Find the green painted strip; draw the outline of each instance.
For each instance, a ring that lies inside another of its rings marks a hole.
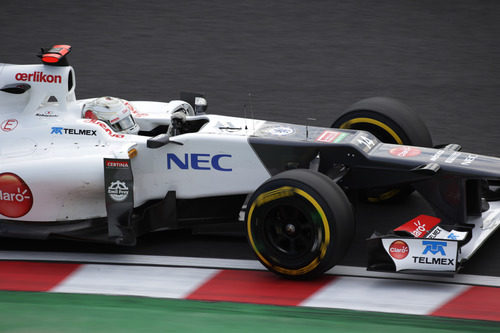
[[[342,141],[348,134],[346,133],[341,133],[334,141],[334,143],[337,143]]]
[[[24,292],[5,292],[0,292],[0,332],[123,332],[281,332],[293,333],[298,332],[391,332],[404,333],[419,332],[500,332],[500,323],[480,321],[418,316],[374,313],[344,310],[270,306],[219,302],[221,303],[134,297]]]

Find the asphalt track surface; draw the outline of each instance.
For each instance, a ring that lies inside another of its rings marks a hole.
[[[492,1],[340,1],[177,1],[97,1],[76,1],[4,2],[0,5],[0,62],[30,64],[39,61],[34,56],[38,48],[66,42],[74,47],[69,59],[76,72],[77,98],[111,95],[131,100],[151,100],[166,101],[177,98],[179,91],[198,91],[207,96],[211,113],[304,124],[307,118],[315,118],[312,124],[328,126],[350,104],[365,97],[386,96],[398,98],[417,110],[428,126],[435,143],[460,143],[465,151],[500,156],[500,98],[500,46],[497,39],[500,34],[500,2]],[[125,248],[59,241],[41,242],[12,240],[2,241],[0,249],[96,252],[120,252],[161,255],[207,256],[225,258],[254,258],[244,238],[231,229],[229,234],[217,236],[184,232],[164,232],[143,237],[136,248]],[[419,196],[413,196],[402,205],[363,205],[357,210],[358,226],[355,243],[341,264],[363,266],[366,260],[364,240],[376,228],[385,231],[419,214],[430,212]],[[495,235],[470,262],[463,273],[500,276],[500,235]]]

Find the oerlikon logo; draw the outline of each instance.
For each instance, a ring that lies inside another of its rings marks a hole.
[[[33,196],[31,191],[27,184],[18,176],[12,173],[2,173],[0,176],[0,214],[10,218],[16,218],[24,216],[31,210],[33,203]]]
[[[33,82],[52,83],[61,83],[62,81],[62,76],[60,75],[56,75],[46,74],[42,72],[36,72],[36,71],[32,73],[17,73],[14,78],[18,81],[29,81]]]

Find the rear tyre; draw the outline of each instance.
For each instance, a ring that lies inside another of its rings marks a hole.
[[[360,101],[350,106],[332,125],[333,128],[360,130],[368,131],[375,136],[382,142],[387,143],[413,146],[428,147],[432,147],[432,140],[429,131],[427,127],[418,114],[406,105],[395,99],[384,97],[372,97]],[[402,200],[412,193],[413,189],[408,184],[393,188],[373,188],[362,192],[362,197],[371,202],[382,202]]]
[[[249,200],[245,218],[247,230],[247,236],[252,249],[261,263],[274,273],[292,279],[310,279],[318,276],[335,265],[344,255],[351,243],[354,233],[354,219],[351,205],[344,193],[331,179],[324,175],[310,170],[300,169],[295,169],[278,174],[261,185],[254,193]]]

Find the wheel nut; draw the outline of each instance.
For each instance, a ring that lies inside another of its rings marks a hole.
[[[295,233],[296,229],[294,225],[292,224],[288,224],[285,226],[285,230],[287,234],[291,235]]]

